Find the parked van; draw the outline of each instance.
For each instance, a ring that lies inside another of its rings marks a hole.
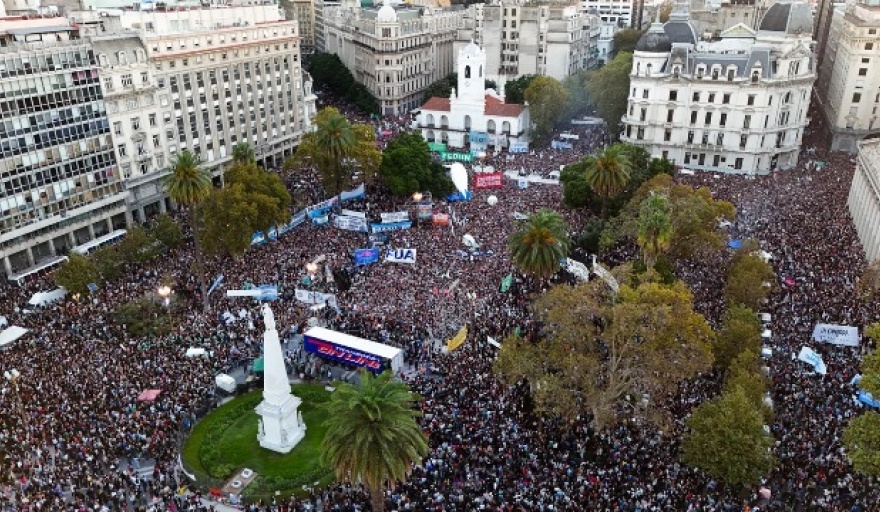
[[[67,289],[60,287],[54,290],[46,292],[39,292],[35,293],[24,307],[22,312],[29,313],[65,298],[67,294]]]

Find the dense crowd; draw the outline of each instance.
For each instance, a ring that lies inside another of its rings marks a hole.
[[[32,332],[0,353],[3,369],[19,369],[21,377],[5,384],[0,396],[2,455],[0,504],[4,510],[209,510],[199,494],[178,494],[186,480],[176,467],[181,434],[214,404],[213,377],[259,355],[262,327],[255,305],[223,297],[223,289],[241,288],[245,283],[278,285],[282,299],[272,304],[279,327],[299,332],[316,313],[332,327],[405,348],[410,366],[404,377],[423,397],[423,427],[430,440],[430,453],[406,482],[385,493],[389,511],[693,511],[876,510],[880,497],[877,482],[854,474],[839,444],[841,429],[857,411],[848,382],[858,370],[861,350],[817,345],[828,366],[828,376],[817,376],[790,355],[807,344],[816,321],[862,326],[878,320],[875,305],[863,303],[852,291],[865,262],[845,205],[854,164],[848,156],[824,154],[820,151],[809,156],[829,163],[820,171],[808,165],[751,179],[739,176],[681,176],[687,183],[709,186],[717,197],[734,202],[739,212],[731,237],[755,237],[772,257],[778,281],[766,311],[772,315],[769,366],[778,464],[763,486],[772,491],[771,499],[732,490],[677,462],[681,420],[693,407],[719,391],[713,375],[686,383],[671,407],[679,420],[673,432],[660,432],[627,422],[606,433],[592,432],[585,417],[571,424],[534,415],[524,389],[502,385],[490,371],[496,350],[486,338],[501,339],[518,328],[526,337],[538,334],[527,313],[530,281],[519,278],[510,292],[499,292],[500,281],[514,270],[505,242],[516,224],[514,214],[528,214],[544,207],[560,209],[561,187],[539,183],[522,190],[508,180],[502,190],[478,191],[470,202],[435,201],[435,212],[451,213],[453,227],[422,225],[388,234],[390,247],[417,249],[416,265],[380,262],[355,268],[351,252],[368,246],[366,234],[306,223],[267,245],[252,248],[241,260],[217,258],[208,261],[209,276],[225,275],[224,285],[212,295],[210,310],[202,311],[189,247],[180,248],[79,300],[71,299],[29,315],[18,310],[34,292],[52,288],[51,275],[33,277],[19,288],[0,283],[0,313]],[[169,276],[174,280],[177,327],[171,336],[135,339],[112,319],[118,305],[152,292]],[[255,511],[369,510],[363,488],[342,484],[302,497],[270,497],[246,508]],[[538,149],[523,155],[489,154],[485,163],[500,169],[555,170],[608,142],[602,133],[581,127],[575,150]],[[677,273],[695,290],[696,308],[716,324],[724,310],[722,291],[725,254],[715,260],[678,262]],[[345,206],[372,215],[412,208],[372,187],[364,199]],[[340,309],[315,311],[294,299],[292,291],[302,287],[337,294]],[[305,264],[318,258],[324,267],[351,275],[351,289],[339,290],[333,278],[307,275]],[[437,352],[432,341],[450,336],[464,322],[470,326],[468,343],[452,353]],[[284,180],[314,202],[323,198],[314,177],[299,175]],[[378,132],[404,130],[406,118],[372,120]],[[583,212],[564,211],[572,233],[580,233],[587,219]],[[184,358],[188,347],[204,347],[213,353],[209,358]],[[477,252],[463,250],[462,235],[471,234],[480,246]],[[136,400],[144,389],[162,390],[154,403]],[[142,460],[156,464],[150,473],[137,471]],[[222,317],[227,311],[244,313],[231,322]],[[500,198],[494,207],[486,202],[490,193]]]

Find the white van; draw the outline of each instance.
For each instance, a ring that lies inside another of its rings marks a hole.
[[[67,289],[60,287],[54,290],[46,292],[39,292],[35,293],[24,307],[23,310],[24,313],[29,313],[65,298],[67,294]]]

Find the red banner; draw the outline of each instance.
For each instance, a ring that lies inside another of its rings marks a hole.
[[[503,188],[503,172],[496,172],[494,173],[474,173],[474,182],[473,189],[477,190],[484,189],[488,189]]]
[[[435,225],[439,225],[446,226],[450,224],[450,217],[448,214],[439,213],[433,214],[432,219],[432,223]]]

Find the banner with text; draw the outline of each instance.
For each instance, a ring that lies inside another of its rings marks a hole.
[[[433,210],[433,203],[429,202],[424,202],[417,205],[417,218],[421,220],[424,219],[431,219]]]
[[[433,214],[432,219],[432,223],[435,225],[446,226],[450,224],[450,218],[449,214],[441,213],[436,213],[438,214]]]
[[[381,221],[383,223],[388,223],[405,222],[410,220],[408,212],[393,212],[389,213],[380,213]]]
[[[305,304],[325,304],[337,310],[338,308],[337,298],[335,294],[330,294],[300,289],[295,289],[295,295],[297,300]]]
[[[334,226],[340,229],[368,233],[368,223],[365,218],[355,217],[344,215],[333,218]]]
[[[814,329],[813,334],[813,339],[825,343],[844,346],[858,347],[860,343],[857,327],[828,324],[817,324]]]
[[[379,249],[375,248],[371,248],[369,249],[359,249],[354,252],[355,265],[359,266],[377,262],[379,257]]]
[[[797,359],[813,366],[815,372],[821,375],[826,375],[827,369],[825,364],[820,354],[817,353],[810,348],[803,345],[800,352],[797,357]]]
[[[366,213],[345,209],[341,209],[339,213],[340,215],[345,216],[356,217],[364,219],[366,219]]]
[[[477,190],[482,189],[492,189],[503,188],[503,178],[504,176],[502,172],[497,172],[493,173],[478,173],[474,174],[474,178],[473,189]]]
[[[399,263],[416,264],[416,257],[417,249],[388,249],[385,257],[385,261]]]
[[[528,153],[528,143],[524,142],[511,142],[508,148],[508,152],[512,154],[521,153]]]
[[[389,231],[394,231],[399,230],[410,229],[412,225],[412,222],[408,221],[407,222],[385,223],[371,223],[370,227],[373,233],[379,233]]]

